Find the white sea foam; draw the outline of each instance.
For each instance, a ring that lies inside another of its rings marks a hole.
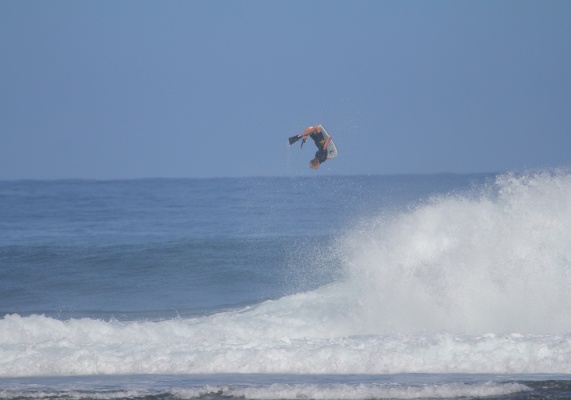
[[[192,320],[182,319],[158,322],[107,322],[88,319],[61,321],[42,316],[19,317],[14,315],[5,317],[0,323],[0,376],[128,374],[224,373],[228,372],[247,373],[356,374],[414,372],[439,373],[459,372],[480,373],[571,373],[571,335],[538,335],[518,334],[504,335],[460,336],[447,333],[334,337],[303,336],[292,327],[285,324],[289,321],[275,317],[271,330],[263,326],[270,321],[260,321],[259,316],[246,311],[228,313]],[[310,322],[298,320],[298,330]],[[271,312],[271,304],[265,304],[263,308]]]
[[[7,399],[33,398],[41,399],[64,396],[69,399],[116,399],[154,397],[158,397],[162,394],[179,399],[191,399],[208,397],[221,398],[240,398],[256,400],[303,399],[316,399],[360,400],[377,398],[404,399],[415,399],[428,398],[432,399],[447,398],[478,397],[502,396],[529,390],[525,385],[514,383],[500,383],[489,382],[472,384],[458,383],[402,385],[394,383],[376,384],[284,384],[256,385],[209,385],[193,387],[175,388],[162,392],[143,390],[126,390],[94,392],[88,390],[58,391],[53,392],[49,391],[0,391],[0,399]]]
[[[433,399],[444,398],[477,397],[502,396],[529,390],[525,385],[514,383],[481,383],[477,384],[449,383],[450,384],[428,385],[372,384],[331,384],[327,385],[297,384],[274,384],[261,387],[211,386],[202,388],[184,389],[173,391],[174,396],[183,399],[190,399],[215,394],[226,397],[234,397],[250,399],[266,399],[270,400],[277,399],[327,399],[350,400],[373,399],[412,399],[429,398]]]
[[[9,315],[0,320],[0,376],[124,374],[233,373],[288,373],[357,374],[413,372],[442,373],[571,373],[571,176],[563,173],[544,173],[521,177],[503,176],[477,194],[443,196],[403,214],[371,220],[346,235],[337,246],[346,269],[345,279],[316,290],[262,303],[254,307],[197,318],[160,321],[103,321],[91,319],[73,319],[65,321],[38,315],[25,317]],[[291,394],[299,389],[284,387],[283,391]]]

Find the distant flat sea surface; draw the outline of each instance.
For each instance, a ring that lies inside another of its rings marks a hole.
[[[0,181],[0,399],[363,399],[571,399],[571,174],[566,171],[546,171],[527,174],[428,175],[276,178],[156,179],[113,181]]]

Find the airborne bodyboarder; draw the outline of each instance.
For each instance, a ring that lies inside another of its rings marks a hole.
[[[308,140],[308,136],[312,138],[318,150],[315,154],[315,158],[310,161],[310,167],[313,169],[318,169],[320,165],[328,159],[336,156],[337,152],[336,149],[328,151],[328,146],[331,140],[331,138],[319,124],[305,129],[304,133],[296,136],[290,137],[289,142],[290,145],[301,139],[303,140],[302,145]]]

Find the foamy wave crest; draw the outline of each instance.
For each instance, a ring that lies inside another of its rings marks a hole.
[[[257,312],[261,309],[271,313],[277,304],[265,303],[257,309],[241,312],[232,312],[194,319],[180,319],[157,322],[126,322],[85,319],[62,321],[42,316],[21,317],[13,314],[0,321],[0,376],[37,376],[166,374],[258,373],[317,374],[378,374],[412,372],[439,373],[571,373],[571,335],[505,335],[459,336],[448,333],[397,335],[344,336],[334,337],[305,336],[310,321],[298,316],[285,317],[278,311],[265,317]],[[318,325],[322,321],[314,319],[313,324]]]
[[[452,194],[435,198],[404,215],[373,219],[345,238],[344,258],[348,273],[348,282],[356,296],[361,330],[372,333],[387,332],[436,331],[443,330],[476,334],[486,332],[571,333],[571,174],[559,172],[517,176],[512,174],[499,176],[494,183],[469,194]]]

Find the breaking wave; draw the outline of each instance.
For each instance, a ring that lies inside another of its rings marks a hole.
[[[0,376],[125,374],[232,373],[284,373],[357,374],[414,372],[521,373],[571,373],[571,175],[563,172],[545,173],[522,175],[503,175],[487,185],[468,192],[436,197],[403,213],[369,218],[338,240],[333,249],[345,272],[343,279],[315,290],[265,302],[252,307],[194,318],[179,318],[160,321],[104,321],[90,318],[61,320],[39,315],[26,316],[7,315],[0,322]]]

